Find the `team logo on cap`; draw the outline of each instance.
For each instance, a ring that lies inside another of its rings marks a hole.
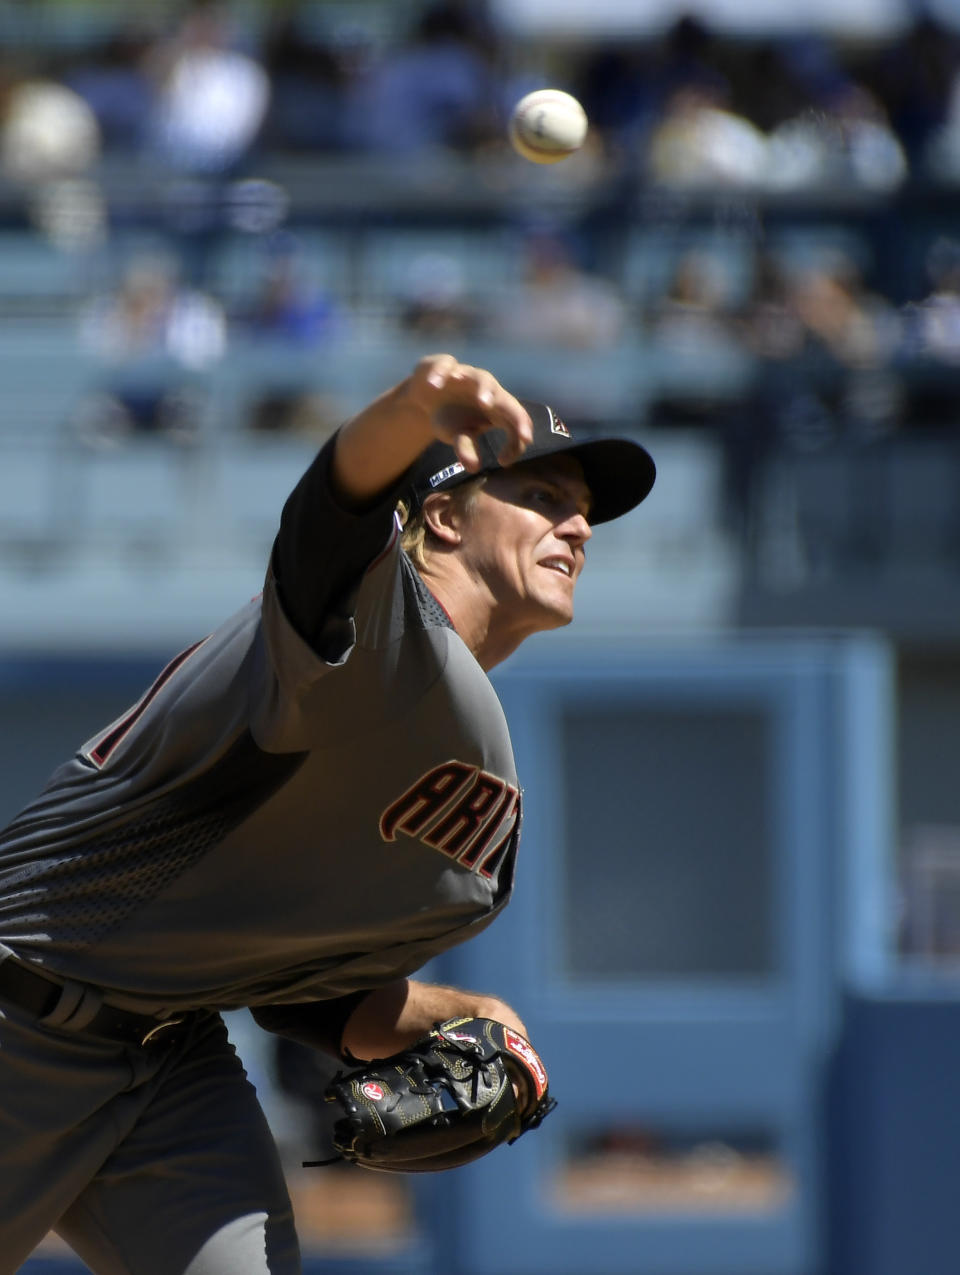
[[[570,432],[565,424],[554,412],[552,408],[548,408],[550,419],[550,433],[562,436],[569,439],[571,438]]]

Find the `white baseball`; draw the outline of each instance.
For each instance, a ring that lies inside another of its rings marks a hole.
[[[584,109],[576,98],[563,91],[549,88],[534,91],[524,96],[516,105],[512,113],[509,126],[509,139],[516,152],[529,161],[540,164],[550,164],[563,160],[581,147],[586,137],[588,122]]]

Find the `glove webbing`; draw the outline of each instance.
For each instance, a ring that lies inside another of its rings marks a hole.
[[[418,1059],[408,1066],[408,1074],[415,1079],[408,1092],[429,1098],[434,1092],[427,1081],[427,1068],[425,1059]],[[346,1160],[341,1153],[326,1159],[301,1162],[303,1167],[323,1167]],[[452,1089],[445,1071],[440,1063],[434,1063],[430,1070],[442,1080],[446,1089],[452,1093]],[[479,1076],[474,1073],[473,1099],[476,1100],[479,1081]],[[341,1070],[334,1077],[332,1083],[338,1083],[346,1073]]]

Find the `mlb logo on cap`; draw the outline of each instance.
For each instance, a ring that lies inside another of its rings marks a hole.
[[[429,485],[433,490],[451,478],[465,472],[465,468],[462,463],[456,462],[431,476],[429,480]]]

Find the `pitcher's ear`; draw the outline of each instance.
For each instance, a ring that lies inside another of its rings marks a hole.
[[[463,512],[454,492],[437,492],[427,497],[423,504],[421,516],[425,527],[431,535],[442,543],[451,547],[461,544],[462,534]]]

